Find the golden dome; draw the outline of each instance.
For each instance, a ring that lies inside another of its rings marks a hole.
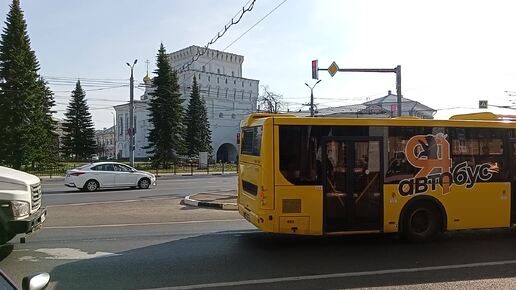
[[[150,82],[151,80],[151,79],[148,75],[147,73],[146,75],[143,79],[144,82],[147,83],[145,82]]]

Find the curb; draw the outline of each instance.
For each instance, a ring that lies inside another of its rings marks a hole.
[[[220,209],[225,210],[237,210],[238,208],[237,204],[235,203],[229,203],[209,202],[199,201],[192,198],[190,194],[183,199],[184,204],[191,206],[198,207],[203,207]]]

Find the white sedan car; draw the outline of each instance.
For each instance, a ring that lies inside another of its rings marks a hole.
[[[82,190],[91,192],[101,188],[126,187],[138,187],[142,189],[146,189],[156,184],[156,178],[153,174],[143,171],[139,171],[125,164],[110,162],[99,162],[90,164],[74,169],[67,171],[65,178],[65,185],[69,187],[75,187]]]

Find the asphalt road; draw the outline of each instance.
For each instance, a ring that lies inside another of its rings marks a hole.
[[[226,175],[212,175],[176,176],[166,176],[158,178],[156,186],[146,190],[136,189],[111,189],[101,190],[94,192],[82,192],[74,188],[66,188],[62,179],[47,180],[43,180],[42,184],[42,188],[44,196],[43,203],[46,205],[63,205],[70,204],[104,202],[126,200],[131,200],[149,198],[178,197],[183,197],[190,194],[202,192],[212,192],[232,190],[236,189],[236,180],[237,178],[235,174],[230,174]]]
[[[98,202],[80,203],[74,202],[76,196],[62,197],[51,202],[45,228],[25,244],[21,244],[16,240],[0,249],[1,258],[0,267],[17,281],[32,272],[48,271],[53,279],[49,289],[188,289],[211,288],[244,289],[321,289],[378,287],[389,289],[468,289],[475,288],[516,289],[516,232],[508,230],[467,231],[447,234],[437,241],[423,244],[404,244],[394,235],[376,235],[325,237],[297,237],[262,233],[255,230],[235,212],[187,207],[180,204],[181,192],[156,192],[154,198],[137,198],[138,191],[109,191],[107,202],[104,195],[95,196]],[[201,190],[205,189],[201,182],[191,185],[185,180],[174,183],[179,188],[186,187]],[[215,179],[222,184],[235,177]]]

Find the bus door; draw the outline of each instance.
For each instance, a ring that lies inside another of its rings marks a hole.
[[[509,160],[511,168],[511,191],[512,191],[511,195],[511,199],[512,205],[511,204],[512,212],[512,224],[516,224],[516,139],[510,139],[509,142],[509,149],[510,147],[509,154]]]
[[[381,138],[362,137],[352,138],[335,138],[331,137],[323,141],[322,164],[324,203],[325,232],[329,233],[333,232],[354,231],[381,230],[383,222],[383,154]]]

